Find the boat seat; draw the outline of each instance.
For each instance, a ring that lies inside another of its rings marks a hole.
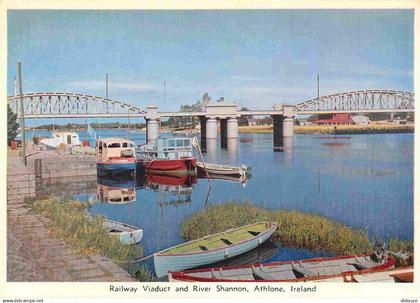
[[[227,239],[223,238],[221,238],[221,241],[228,245],[232,245],[233,243]]]
[[[254,276],[256,280],[275,280],[275,278],[270,274],[262,271],[261,267],[258,267],[252,266],[252,273]]]
[[[295,273],[298,278],[307,277],[316,276],[316,273],[311,270],[307,268],[306,268],[301,264],[292,263],[291,265],[292,267],[293,272]]]
[[[374,262],[370,262],[364,258],[360,259],[356,256],[355,256],[353,261],[349,262],[346,263],[349,265],[354,266],[357,270],[361,270],[369,268],[373,266],[374,264]]]
[[[249,231],[247,232],[254,236],[257,236],[261,233],[259,232],[253,231]]]

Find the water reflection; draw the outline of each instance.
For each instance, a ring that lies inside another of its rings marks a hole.
[[[216,162],[217,160],[217,139],[206,139],[206,157],[208,162]]]
[[[229,138],[227,141],[227,148],[230,162],[232,163],[236,163],[238,154],[238,139],[234,138]]]
[[[197,183],[197,179],[196,176],[190,175],[169,175],[149,174],[139,173],[136,179],[138,188],[146,188],[153,191],[165,195],[160,197],[159,202],[160,206],[176,206],[182,204],[186,204],[191,203],[192,199],[191,198],[193,187],[193,185]]]

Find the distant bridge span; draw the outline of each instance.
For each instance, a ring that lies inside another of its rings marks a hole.
[[[410,92],[390,90],[362,90],[360,91],[354,91],[350,92],[333,94],[314,99],[301,103],[296,106],[296,113],[301,114],[334,113],[355,113],[378,112],[410,112],[414,111],[414,94]]]
[[[149,115],[161,117],[188,116],[208,116],[207,108],[200,112],[158,112],[156,106],[144,109],[114,100],[85,94],[52,92],[50,93],[30,93],[23,95],[25,118],[30,119],[61,118],[96,118],[141,117],[148,118]],[[414,94],[410,92],[390,90],[362,90],[350,92],[333,94],[314,99],[295,105],[290,105],[287,114],[283,109],[282,105],[277,105],[269,110],[258,110],[240,111],[233,109],[237,116],[248,115],[285,115],[289,116],[315,114],[340,113],[398,112],[414,112]],[[14,112],[20,115],[19,96],[8,96],[8,102]],[[153,115],[149,108],[153,108]],[[231,110],[233,104],[229,104]]]
[[[128,114],[145,116],[148,112],[142,109],[122,102],[101,97],[84,94],[56,92],[48,92],[46,93],[29,93],[23,95],[23,99],[25,118],[31,119],[42,118],[76,118],[127,117]],[[14,112],[20,115],[20,108],[19,104],[20,96],[8,96],[8,102]]]

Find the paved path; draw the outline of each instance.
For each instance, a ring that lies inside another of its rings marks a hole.
[[[90,281],[94,282],[109,281],[136,281],[130,275],[109,259],[99,255],[85,256],[74,254],[70,246],[52,235],[48,227],[50,220],[36,214],[25,205],[23,197],[35,196],[35,179],[32,171],[23,165],[16,152],[8,152],[8,169],[7,186],[8,190],[7,221],[7,281]]]

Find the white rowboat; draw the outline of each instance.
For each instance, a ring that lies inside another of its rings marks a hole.
[[[137,227],[133,226],[123,223],[107,219],[106,218],[105,223],[109,233],[114,236],[118,236],[119,239],[123,244],[128,245],[136,244],[136,243],[140,242],[143,236],[143,230]]]
[[[163,250],[154,254],[154,261],[156,276],[159,278],[165,276],[170,272],[178,271],[214,263],[225,259],[233,257],[251,250],[255,248],[271,237],[277,227],[277,223],[264,221],[234,229],[188,242]]]

